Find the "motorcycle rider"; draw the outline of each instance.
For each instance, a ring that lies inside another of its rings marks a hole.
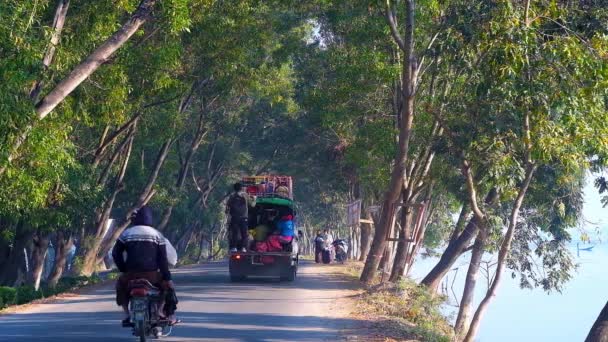
[[[163,297],[173,302],[162,303],[159,312],[171,311],[167,313],[172,324],[177,322],[172,316],[175,308],[174,297],[174,287],[167,257],[166,242],[164,236],[153,227],[153,217],[151,208],[144,206],[135,213],[131,223],[133,224],[123,232],[118,239],[113,249],[112,254],[115,263],[121,274],[116,283],[116,303],[123,308],[125,315],[123,325],[130,325],[129,300],[129,281],[137,279],[146,279],[153,285],[161,289]]]

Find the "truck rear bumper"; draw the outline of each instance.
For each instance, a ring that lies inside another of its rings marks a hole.
[[[251,276],[262,277],[287,277],[293,268],[297,268],[298,262],[298,256],[290,253],[253,253],[234,253],[230,254],[229,267],[230,276],[234,278],[242,278]]]

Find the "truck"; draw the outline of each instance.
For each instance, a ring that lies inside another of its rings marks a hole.
[[[293,198],[293,182],[290,176],[267,175],[269,176],[260,176],[244,177],[241,182],[249,195],[256,197],[255,206],[249,210],[248,227],[253,238],[250,242],[246,252],[237,251],[229,253],[229,273],[231,282],[243,281],[249,277],[276,277],[283,281],[292,281],[296,279],[299,261],[299,252],[298,241],[302,233],[295,234],[295,210]]]

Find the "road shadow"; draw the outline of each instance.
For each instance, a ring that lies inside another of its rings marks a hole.
[[[183,322],[173,330],[172,335],[163,341],[233,341],[252,342],[291,341],[296,342],[345,340],[340,336],[345,336],[348,331],[360,327],[362,322],[352,319],[343,319],[312,316],[290,316],[265,314],[216,313],[180,312],[179,315]],[[18,314],[5,317],[0,321],[0,341],[60,341],[64,342],[81,341],[133,341],[129,329],[121,328],[119,322],[120,312],[97,312],[91,313],[81,312],[59,313]]]

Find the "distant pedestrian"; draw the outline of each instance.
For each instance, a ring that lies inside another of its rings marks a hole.
[[[317,263],[321,263],[322,261],[322,255],[325,245],[325,240],[322,233],[321,234],[321,230],[318,230],[316,236],[314,240],[314,246],[315,252],[314,250],[315,256],[315,262]]]

